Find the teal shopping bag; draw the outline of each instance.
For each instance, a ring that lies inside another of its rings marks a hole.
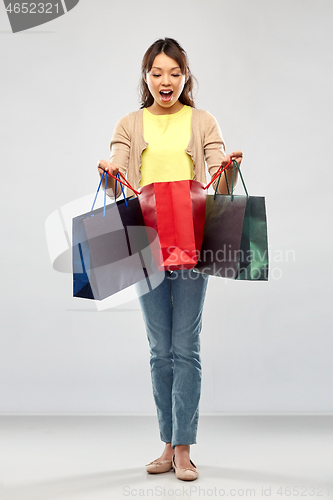
[[[257,197],[249,196],[247,201],[242,230],[242,236],[240,248],[240,257],[244,256],[243,262],[240,259],[239,271],[237,279],[241,280],[262,281],[268,281],[268,275],[269,266],[268,253],[267,226],[266,216],[265,197]]]

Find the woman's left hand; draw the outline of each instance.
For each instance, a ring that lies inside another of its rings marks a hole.
[[[222,162],[222,166],[224,167],[232,160],[236,160],[239,165],[240,165],[242,161],[243,155],[242,151],[235,151],[225,156],[225,157]],[[233,167],[232,162],[227,168],[227,170],[232,169]]]

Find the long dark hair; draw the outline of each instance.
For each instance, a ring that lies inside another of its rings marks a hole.
[[[195,80],[190,70],[187,54],[177,41],[171,38],[164,38],[156,41],[148,48],[143,58],[141,68],[141,78],[139,86],[141,108],[145,108],[151,106],[155,100],[151,94],[145,81],[146,74],[151,70],[155,57],[161,53],[164,53],[173,59],[177,62],[186,81],[184,88],[179,98],[179,100],[182,104],[195,107],[192,91],[193,91],[193,80]]]

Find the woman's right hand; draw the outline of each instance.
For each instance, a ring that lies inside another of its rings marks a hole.
[[[97,167],[100,174],[101,175],[103,175],[104,171],[108,172],[113,175],[116,176],[119,170],[119,168],[110,162],[105,160],[100,160]]]

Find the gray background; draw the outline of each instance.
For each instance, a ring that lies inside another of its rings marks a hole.
[[[229,152],[239,148],[244,151],[243,173],[251,195],[266,195],[271,261],[271,280],[267,283],[247,283],[211,278],[205,307],[202,337],[203,382],[201,412],[333,411],[332,375],[331,248],[331,205],[332,28],[333,3],[328,0],[168,0],[167,4],[151,0],[133,1],[81,0],[74,10],[50,23],[22,33],[12,34],[4,8],[0,5],[1,84],[1,289],[0,412],[99,412],[144,413],[155,412],[150,383],[148,345],[137,300],[114,302],[115,306],[98,311],[92,302],[71,298],[72,275],[53,271],[45,238],[45,222],[52,213],[95,190],[97,180],[96,161],[109,156],[109,143],[114,125],[121,116],[138,108],[137,88],[142,54],[156,38],[170,36],[178,39],[188,52],[192,70],[199,82],[196,106],[210,111],[219,121]]]

